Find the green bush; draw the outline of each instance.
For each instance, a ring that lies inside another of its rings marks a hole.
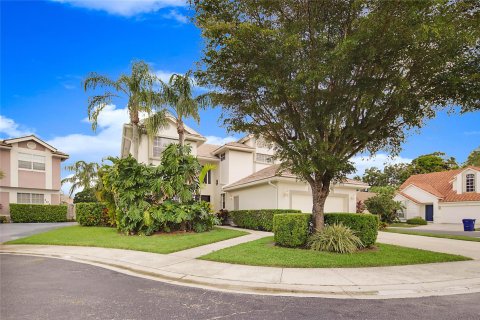
[[[340,253],[352,253],[363,247],[363,243],[361,241],[350,228],[340,223],[338,224],[328,225],[323,229],[310,236],[308,240],[308,246],[311,250],[320,251],[324,251]]]
[[[235,225],[243,228],[256,230],[271,231],[273,230],[273,222],[274,216],[278,214],[301,213],[301,210],[283,209],[261,209],[257,210],[244,210],[230,211],[229,214],[233,221]]]
[[[1,215],[0,218],[0,224],[3,223],[8,223],[8,217],[3,215]]]
[[[104,203],[87,202],[89,203],[79,203],[75,204],[76,219],[79,224],[83,226],[112,226],[111,220],[106,207]]]
[[[10,204],[10,217],[13,222],[21,223],[44,222],[63,222],[67,221],[67,205],[55,205],[33,204]]]
[[[85,189],[81,191],[76,193],[74,197],[73,202],[75,204],[79,203],[83,203],[98,202],[97,198],[96,197],[95,192],[94,190],[90,188],[91,189]]]
[[[416,217],[406,220],[407,224],[416,225],[426,225],[428,224],[426,220],[421,217]]]
[[[325,213],[325,221],[326,225],[331,225],[340,223],[348,227],[358,236],[365,247],[369,247],[375,244],[377,238],[378,232],[379,219],[377,215],[369,214],[338,213]]]
[[[295,213],[289,213],[287,214],[275,214],[273,217],[273,225],[274,239],[276,244],[281,246],[290,247],[300,247],[305,245],[308,239],[309,231],[309,225],[311,221],[312,216],[311,214]]]

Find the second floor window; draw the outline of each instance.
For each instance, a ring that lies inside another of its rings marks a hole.
[[[262,163],[273,164],[273,156],[267,154],[257,153],[256,154],[256,161]]]
[[[45,171],[45,156],[42,156],[24,153],[19,153],[18,156],[18,168],[23,169]]]
[[[168,145],[175,143],[177,143],[177,140],[173,139],[159,137],[155,137],[153,141],[153,157],[157,158],[161,157],[162,152],[163,152]]]
[[[466,177],[466,192],[475,192],[475,175],[473,174],[467,174]]]

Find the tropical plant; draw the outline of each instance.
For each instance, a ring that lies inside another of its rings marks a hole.
[[[3,171],[4,170],[0,170],[0,179],[3,179],[5,175]]]
[[[86,188],[88,189],[83,189],[83,190],[76,193],[73,199],[73,204],[80,203],[87,203],[98,202],[94,188]]]
[[[192,78],[192,72],[189,71],[183,75],[177,74],[173,74],[167,83],[160,80],[161,85],[161,89],[157,96],[156,105],[160,107],[160,110],[165,110],[165,108],[176,118],[177,131],[179,138],[179,144],[184,147],[185,139],[185,130],[184,119],[189,118],[193,118],[198,124],[200,120],[199,109],[205,108],[211,104],[209,94],[202,94],[195,97],[193,95],[193,90],[194,82]]]
[[[69,192],[70,197],[77,189],[88,189],[93,187],[96,182],[98,178],[97,172],[99,167],[97,163],[92,162],[88,163],[82,160],[80,160],[71,165],[65,167],[66,170],[74,172],[70,177],[62,179],[61,183],[72,183]]]
[[[474,150],[469,154],[467,159],[465,163],[464,162],[464,166],[475,166],[480,167],[480,147]]]
[[[320,251],[324,251],[340,253],[352,253],[363,247],[363,245],[359,237],[357,237],[351,229],[341,224],[328,225],[321,230],[316,232],[309,237],[307,244],[311,250]]]
[[[165,110],[160,109],[155,112],[153,111],[154,97],[154,89],[157,79],[153,74],[148,64],[142,61],[133,61],[131,68],[131,75],[122,74],[118,79],[113,79],[93,72],[89,74],[84,82],[84,90],[95,90],[99,88],[105,89],[103,93],[91,96],[88,101],[88,116],[94,130],[96,129],[99,116],[108,105],[112,103],[113,99],[122,96],[128,98],[127,107],[132,128],[130,137],[133,145],[133,158],[138,159],[139,138],[142,131],[140,128],[140,113],[144,112],[148,115],[144,122],[144,127],[149,136],[154,136],[159,129],[167,124]]]
[[[409,129],[423,126],[426,119],[435,117],[437,109],[455,107],[463,112],[480,109],[480,83],[477,78],[480,71],[480,29],[478,25],[478,1],[456,1],[440,0],[406,1],[365,0],[351,1],[300,1],[294,0],[268,1],[189,0],[195,12],[195,21],[201,30],[205,43],[200,67],[195,76],[199,84],[216,88],[212,94],[214,104],[222,105],[224,124],[232,131],[249,132],[275,144],[277,158],[295,174],[309,183],[312,191],[313,204],[312,211],[316,228],[323,228],[325,203],[333,182],[340,181],[355,169],[350,159],[355,155],[386,150],[393,154],[398,153]]]
[[[405,209],[402,203],[393,199],[394,195],[388,188],[386,191],[378,193],[377,195],[366,200],[365,203],[367,209],[370,213],[375,214],[379,216],[381,222],[390,223],[394,222],[398,220],[398,212]]]
[[[414,159],[411,164],[412,169],[411,170],[412,174],[421,174],[451,170],[456,169],[459,167],[454,157],[448,157],[445,153],[441,152],[435,152],[430,154],[422,155]]]

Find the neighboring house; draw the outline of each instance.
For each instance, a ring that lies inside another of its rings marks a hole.
[[[5,176],[0,181],[0,214],[5,215],[9,215],[9,203],[37,204],[60,204],[61,173],[61,162],[68,159],[68,155],[60,151],[33,135],[5,140],[0,140],[0,167]]]
[[[405,218],[407,219],[419,216],[431,222],[440,223],[461,223],[463,218],[471,218],[480,220],[480,167],[469,167],[455,170],[415,175],[408,178],[401,186],[394,199],[402,202],[406,208],[403,213]]]
[[[279,172],[279,163],[274,158],[273,146],[262,139],[256,139],[253,135],[249,135],[237,141],[219,145],[207,144],[205,137],[187,126],[185,143],[192,147],[192,154],[196,156],[201,164],[211,163],[217,167],[206,175],[200,198],[211,203],[214,210],[225,209],[231,210],[252,209],[299,209],[305,212],[312,212],[312,202],[311,189],[307,183],[301,181],[295,176],[288,172]],[[178,137],[174,118],[169,118],[169,124],[167,128],[159,131],[156,137],[150,138],[145,134],[141,135],[139,150],[139,162],[159,165],[162,151],[171,143],[178,143]],[[360,181],[348,179],[334,185],[326,202],[325,212],[356,212],[356,192],[368,188],[366,184]],[[131,152],[130,129],[130,125],[124,125],[121,152],[121,157],[126,157]]]

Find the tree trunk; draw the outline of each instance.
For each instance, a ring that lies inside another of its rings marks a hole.
[[[185,143],[185,130],[183,122],[181,119],[178,119],[177,122],[177,132],[179,136],[179,145],[183,147]]]
[[[132,123],[132,135],[133,153],[133,157],[137,160],[138,160],[139,146],[139,135],[138,124]]]
[[[330,181],[323,181],[325,182],[315,180],[311,183],[312,191],[313,205],[312,210],[314,229],[317,230],[322,230],[324,227],[324,208],[326,200],[330,190]]]

